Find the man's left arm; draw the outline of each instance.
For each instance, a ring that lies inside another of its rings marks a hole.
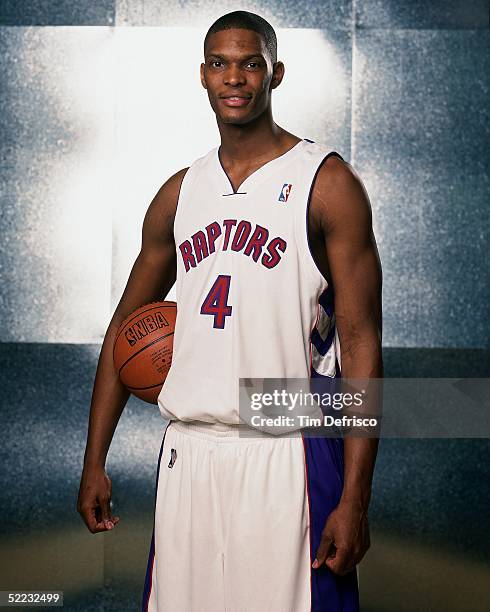
[[[381,346],[382,334],[382,311],[381,300],[382,278],[381,266],[372,226],[372,214],[369,199],[361,180],[351,165],[331,156],[319,171],[313,192],[311,206],[324,243],[330,279],[334,290],[334,309],[341,350],[341,379],[383,378],[383,370]],[[339,505],[327,518],[313,568],[325,562],[333,572],[342,575],[353,569],[362,558],[370,545],[367,514],[371,493],[371,487],[378,442],[377,438],[344,436],[344,488]]]

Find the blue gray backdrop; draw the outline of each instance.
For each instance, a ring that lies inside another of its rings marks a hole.
[[[131,398],[118,426],[107,463],[114,487],[113,502],[122,522],[114,532],[93,536],[86,531],[75,510],[93,379],[104,331],[122,291],[139,246],[141,222],[148,203],[165,178],[218,143],[218,132],[197,78],[203,33],[219,15],[238,8],[260,13],[278,29],[279,55],[286,62],[287,78],[273,101],[278,123],[304,137],[329,143],[357,168],[370,196],[384,276],[384,359],[386,376],[489,377],[488,267],[490,87],[489,0],[409,1],[382,0],[270,2],[119,0],[0,0],[0,227],[1,325],[2,431],[0,490],[1,524],[0,589],[64,589],[66,610],[136,610],[139,604],[151,534],[156,464],[164,423],[155,408]],[[485,525],[489,499],[488,440],[385,440],[381,445],[371,508],[372,547],[359,569],[363,611],[372,612],[490,610],[486,573],[489,561]]]

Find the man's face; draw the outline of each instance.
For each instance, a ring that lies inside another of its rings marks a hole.
[[[229,29],[214,33],[210,36],[205,52],[205,60],[201,67],[201,82],[207,90],[210,103],[219,120],[223,123],[244,124],[254,119],[266,110],[270,101],[271,90],[279,84],[282,76],[280,74],[282,65],[279,61],[273,68],[271,59],[263,38],[256,32],[244,29]]]

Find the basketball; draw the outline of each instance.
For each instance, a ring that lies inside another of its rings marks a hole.
[[[133,395],[146,402],[157,404],[157,399],[171,365],[173,348],[173,339],[177,309],[176,301],[162,301],[149,303],[137,309],[128,316],[119,327],[114,345],[113,355],[114,363],[122,383]]]

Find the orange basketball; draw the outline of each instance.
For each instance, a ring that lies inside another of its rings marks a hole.
[[[114,363],[123,384],[132,394],[145,401],[157,405],[157,398],[165,380],[172,361],[173,339],[177,309],[177,302],[169,301],[149,303],[139,308],[129,315],[118,329],[113,352]]]

